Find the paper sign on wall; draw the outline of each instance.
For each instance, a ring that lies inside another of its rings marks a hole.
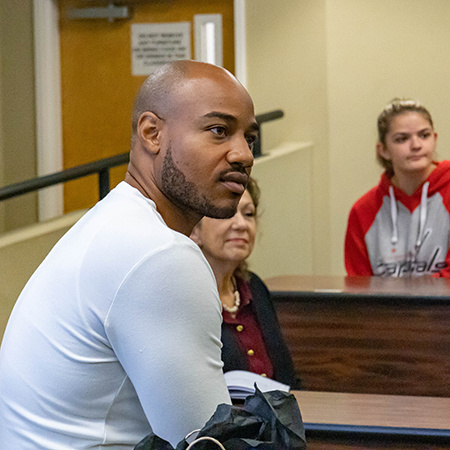
[[[191,43],[190,22],[175,22],[171,23],[131,24],[132,70],[132,75],[149,75],[160,66],[171,61],[183,59],[191,59]]]

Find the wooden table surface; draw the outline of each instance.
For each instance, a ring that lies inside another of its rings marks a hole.
[[[330,392],[292,391],[298,401],[305,429],[308,450],[397,450],[401,449],[416,450],[442,450],[450,448],[450,398],[342,393]]]
[[[445,430],[450,439],[450,398],[367,394],[303,391],[292,391],[298,402],[304,423],[317,424],[382,427],[413,429]]]
[[[272,293],[282,331],[292,356],[297,374],[303,382],[303,388],[308,391],[323,391],[435,397],[450,397],[450,280],[441,278],[419,278],[397,279],[369,277],[282,276],[264,280]]]
[[[361,276],[353,277],[329,276],[279,276],[266,279],[265,282],[271,292],[299,292],[319,294],[338,294],[374,296],[384,295],[382,296],[432,297],[450,302],[450,279],[446,278],[419,277],[407,278],[395,278],[365,277]]]

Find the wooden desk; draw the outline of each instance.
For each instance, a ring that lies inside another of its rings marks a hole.
[[[329,449],[372,448],[409,448],[437,449],[450,447],[450,398],[358,394],[299,391],[292,391],[298,402],[301,411],[307,437],[308,450],[323,448]]]
[[[265,280],[274,297],[275,304],[286,341],[291,351],[297,373],[304,382],[305,390],[322,391],[450,397],[450,279],[417,278],[401,279],[370,277],[317,277],[289,276]]]

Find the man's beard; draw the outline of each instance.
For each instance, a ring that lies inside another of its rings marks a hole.
[[[187,210],[194,212],[200,215],[220,219],[224,219],[232,217],[235,214],[238,202],[238,199],[235,206],[219,207],[215,205],[203,194],[199,190],[193,182],[187,181],[183,172],[179,170],[174,161],[171,152],[170,143],[164,158],[162,173],[162,188],[165,195],[173,202],[177,205],[183,207]]]

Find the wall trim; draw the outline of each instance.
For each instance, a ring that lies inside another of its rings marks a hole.
[[[35,64],[36,127],[37,169],[37,175],[40,176],[63,170],[62,145],[62,126],[61,91],[58,5],[57,0],[33,0],[33,21]],[[57,185],[38,191],[38,213],[39,221],[43,221],[63,215],[63,185]]]
[[[246,45],[246,17],[245,10],[246,0],[234,0],[234,15],[235,33],[234,37],[235,43],[235,74],[239,81],[246,87],[247,85],[247,68]]]

